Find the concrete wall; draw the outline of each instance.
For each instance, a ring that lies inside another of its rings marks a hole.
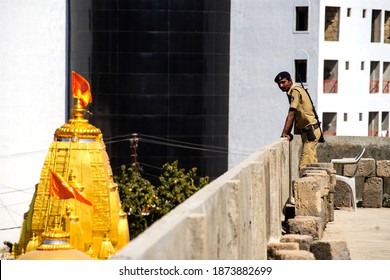
[[[253,154],[234,168],[224,174],[206,186],[154,224],[130,243],[112,258],[115,259],[267,259],[267,243],[279,241],[281,236],[281,222],[284,218],[281,211],[289,196],[289,143],[282,139],[278,140]]]
[[[267,244],[280,241],[281,235],[281,223],[284,219],[282,210],[289,197],[290,174],[293,180],[298,178],[298,162],[301,146],[300,137],[296,137],[291,143],[280,139],[256,152],[235,167],[212,182],[169,213],[112,257],[113,259],[267,259]],[[390,142],[390,138],[366,137],[348,137],[326,136],[326,143],[319,144],[318,149],[319,162],[330,163],[331,158],[354,157],[363,147],[367,148],[364,156],[379,159],[390,159],[390,153],[388,149]]]

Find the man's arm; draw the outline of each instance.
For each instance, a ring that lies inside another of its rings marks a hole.
[[[281,137],[285,137],[288,138],[289,141],[293,140],[293,136],[291,133],[292,128],[295,114],[295,108],[290,108],[285,122],[284,129],[283,129]]]

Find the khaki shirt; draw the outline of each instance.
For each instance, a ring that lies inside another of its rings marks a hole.
[[[305,90],[301,87],[297,85],[293,85],[287,93],[288,99],[289,99],[290,107],[296,109],[295,114],[295,128],[301,129],[310,124],[313,125],[317,123],[314,113],[312,104],[308,95]]]

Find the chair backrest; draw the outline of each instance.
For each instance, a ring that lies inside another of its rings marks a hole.
[[[365,152],[366,148],[364,146],[362,150],[359,154],[358,153],[355,157],[356,164],[355,166],[355,170],[352,177],[355,177],[356,174],[358,169],[358,164],[360,160]]]
[[[356,162],[359,162],[365,152],[365,151],[366,150],[364,146],[362,150],[359,154],[358,153],[355,157]]]

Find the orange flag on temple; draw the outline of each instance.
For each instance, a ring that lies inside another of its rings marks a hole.
[[[80,100],[82,106],[85,107],[90,103],[92,102],[92,95],[90,91],[90,86],[87,80],[79,74],[73,71],[72,72],[72,96]]]
[[[74,198],[80,202],[91,206],[93,205],[91,202],[76,190],[72,187],[71,187],[67,181],[65,181],[63,177],[54,171],[50,170],[50,175],[49,192],[50,196],[55,197],[61,199],[67,199]]]

